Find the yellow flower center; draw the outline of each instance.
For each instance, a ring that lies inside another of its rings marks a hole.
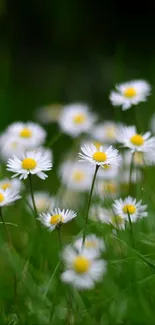
[[[124,204],[123,211],[125,213],[134,214],[136,211],[136,207],[134,205],[130,204],[126,204],[125,206]]]
[[[84,180],[85,179],[85,175],[84,172],[80,171],[75,171],[73,174],[72,178],[74,179],[72,180],[76,180],[74,181],[80,182]]]
[[[58,214],[51,216],[50,223],[50,224],[55,225],[60,224],[58,223],[63,222],[63,217],[59,214]]]
[[[86,257],[82,256],[80,256],[80,255],[76,257],[73,262],[73,266],[74,270],[78,273],[85,273],[89,270],[90,266],[90,262]]]
[[[28,170],[33,170],[37,165],[36,161],[32,158],[25,158],[24,160],[23,158],[22,164],[22,168]]]
[[[9,183],[3,183],[1,186],[2,189],[5,190],[12,187],[13,186]]]
[[[78,113],[80,114],[75,115],[73,118],[74,123],[77,124],[83,124],[85,122],[86,118],[84,114],[82,113]]]
[[[11,143],[11,147],[14,149],[16,149],[18,145],[19,144],[15,141],[14,141]]]
[[[105,162],[107,160],[107,156],[105,152],[102,152],[98,151],[93,154],[93,159],[97,162]]]
[[[136,91],[135,88],[131,87],[128,87],[124,92],[124,96],[128,98],[131,98],[135,96],[136,95]]]
[[[106,136],[111,139],[115,139],[116,135],[116,131],[115,127],[111,126],[110,126],[106,128]]]
[[[20,137],[26,138],[30,138],[32,135],[32,131],[31,130],[27,128],[23,128],[20,132],[19,136],[20,134]]]
[[[96,246],[96,242],[92,240],[89,240],[85,242],[85,247],[88,248],[95,248]]]
[[[111,182],[108,182],[103,185],[103,190],[104,190],[110,193],[116,193],[117,189],[117,185],[116,184]]]
[[[94,141],[93,143],[97,150],[99,150],[102,144],[100,142]]]
[[[1,192],[0,194],[0,203],[4,201],[5,198],[3,194]]]
[[[144,140],[142,136],[140,134],[136,134],[130,138],[130,141],[133,145],[140,146],[144,144]]]

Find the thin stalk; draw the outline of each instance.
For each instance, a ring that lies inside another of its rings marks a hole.
[[[131,160],[130,168],[129,177],[129,195],[131,193],[132,187],[132,173],[134,165],[134,152],[133,152]]]
[[[82,246],[84,245],[86,236],[86,231],[88,220],[89,213],[91,202],[93,191],[96,178],[99,167],[98,164],[95,169],[95,172],[93,178],[90,192],[88,200],[88,203],[85,216],[85,222],[83,232]]]
[[[37,215],[38,215],[36,206],[34,196],[32,182],[32,176],[30,173],[28,177],[29,178],[30,190],[31,197],[34,211],[37,217]]]
[[[60,133],[58,133],[55,135],[53,137],[47,144],[47,147],[51,147],[61,138],[62,134],[63,133],[58,132]]]
[[[3,217],[2,209],[0,206],[0,215],[4,228],[5,233],[7,240],[9,246],[12,247],[13,246],[10,235],[7,228],[5,221]]]
[[[129,211],[127,211],[128,215],[128,219],[130,228],[130,231],[131,241],[133,249],[135,249],[135,243],[134,239],[133,230],[132,223]]]
[[[57,229],[58,237],[60,248],[61,251],[62,249],[62,244],[61,231],[61,227],[58,227]]]

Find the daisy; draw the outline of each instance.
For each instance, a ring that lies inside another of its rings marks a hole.
[[[103,250],[104,252],[105,248],[105,244],[103,240],[104,239],[98,238],[95,234],[91,234],[87,236],[86,235],[84,246],[83,248],[83,239],[82,237],[77,239],[74,243],[74,246],[79,253],[84,249],[86,249],[90,252],[92,257],[96,257],[100,255]]]
[[[36,208],[38,213],[42,213],[43,212],[52,210],[55,206],[55,201],[57,200],[53,197],[48,194],[50,193],[39,191],[35,192],[34,193],[34,197]],[[31,196],[29,194],[27,198],[29,204],[33,210],[33,205]]]
[[[9,134],[9,135],[5,133],[0,137],[0,155],[3,160],[6,161],[14,155],[15,155],[20,158],[23,154],[25,150],[25,148],[24,146],[18,138]]]
[[[82,153],[79,153],[79,155],[81,159],[80,161],[88,161],[92,164],[97,166],[101,166],[105,168],[109,166],[114,167],[118,166],[121,162],[121,158],[119,154],[117,149],[113,149],[113,148],[111,145],[107,150],[106,148],[105,152],[102,146],[98,149],[92,144],[90,146],[84,145],[86,146],[82,147],[81,148]]]
[[[111,121],[106,121],[106,122],[96,125],[93,130],[93,135],[96,140],[102,143],[109,143],[111,144],[116,142],[117,132],[119,126],[120,129],[120,124],[117,124]]]
[[[151,151],[153,150],[146,152],[135,151],[133,158],[134,166],[138,167],[142,167],[146,165],[151,166],[151,165],[155,165],[155,151]],[[123,162],[125,166],[130,166],[131,164],[132,156],[132,152],[129,150],[127,150],[123,155]]]
[[[127,184],[129,185],[130,174],[130,170],[128,169],[126,170],[120,171],[120,176],[119,174],[118,180],[120,183],[121,184]],[[141,181],[143,177],[143,175],[141,171],[142,170],[134,169],[132,171],[131,177],[131,181],[132,183],[136,183]]]
[[[108,208],[104,208],[99,205],[94,205],[91,210],[90,214],[90,218],[95,221],[98,222],[114,225],[113,226],[116,228],[120,229],[124,229],[125,227],[125,219],[120,215],[115,215],[113,209]]]
[[[104,168],[100,168],[97,175],[97,178],[101,180],[109,181],[117,178],[119,171],[120,167],[119,169],[120,166],[112,167],[114,166],[108,165],[104,165]]]
[[[20,197],[19,192],[14,190],[10,188],[5,189],[5,190],[0,188],[0,207],[7,206],[11,204],[17,200],[21,198],[21,195]]]
[[[90,289],[94,287],[96,281],[97,281],[101,280],[103,275],[106,271],[106,262],[103,260],[94,259],[92,255],[88,250],[89,249],[83,249],[80,253],[77,251],[72,247],[69,246],[65,248],[65,249],[62,256],[66,265],[67,269],[67,270],[62,273],[61,278],[63,282],[71,284],[79,289]]]
[[[60,113],[62,109],[62,104],[53,104],[39,108],[36,112],[36,117],[41,123],[48,124],[52,122],[57,122],[59,119]]]
[[[24,158],[20,159],[15,156],[14,155],[13,159],[9,159],[7,165],[8,168],[6,169],[8,170],[15,173],[16,174],[12,177],[21,176],[18,178],[22,179],[26,179],[30,173],[31,174],[33,175],[36,174],[39,178],[44,179],[48,177],[43,171],[47,171],[51,170],[52,166],[51,162],[46,155],[41,152],[29,151],[27,151],[23,156],[23,157]]]
[[[77,214],[72,210],[66,209],[68,210],[62,209],[57,208],[53,210],[52,209],[51,213],[41,213],[38,218],[43,225],[47,228],[50,230],[48,231],[53,231],[56,227],[60,226],[63,224],[68,222],[77,216]]]
[[[61,165],[60,170],[60,174],[62,178],[62,182],[71,190],[78,191],[88,191],[90,188],[92,180],[92,169],[88,166],[87,162],[86,164],[75,163],[75,162],[71,160],[67,160]]]
[[[112,105],[117,106],[122,106],[122,110],[126,110],[130,108],[132,105],[136,105],[140,102],[144,102],[146,101],[148,96],[150,95],[151,87],[146,81],[142,80],[137,80],[133,81],[127,82],[120,84],[116,85],[116,91],[112,91],[109,98],[110,98]]]
[[[108,181],[103,180],[99,180],[97,183],[96,190],[97,188],[97,193],[102,200],[106,197],[107,198],[113,198],[113,199],[117,197],[119,192],[119,186],[117,181],[115,180],[106,180]]]
[[[96,119],[94,115],[89,111],[89,107],[84,104],[76,103],[74,104],[66,105],[62,110],[59,117],[59,125],[63,132],[64,132],[74,137],[78,136],[82,133],[87,132],[91,129]]]
[[[25,149],[30,149],[43,144],[45,140],[46,136],[46,133],[44,129],[39,125],[35,123],[31,122],[24,123],[22,122],[15,122],[8,127],[6,131],[6,135],[7,133],[9,138],[9,136],[13,136],[15,137],[24,145]]]
[[[124,127],[119,130],[117,138],[118,140],[118,142],[122,143],[124,146],[130,148],[132,152],[138,151],[142,152],[146,152],[150,151],[150,152],[154,151],[155,145],[155,137],[151,137],[151,133],[149,132],[144,133],[146,134],[138,134],[135,126],[130,126],[128,127]]]
[[[137,202],[136,199],[129,196],[123,200],[122,199],[116,200],[114,202],[113,207],[116,214],[117,215],[121,216],[126,220],[128,220],[128,215],[130,215],[131,221],[135,221],[139,218],[145,217],[147,216],[147,212],[145,211],[147,207],[147,205],[143,205],[141,204],[142,200],[141,200]]]
[[[6,178],[0,181],[0,189],[1,189],[5,190],[9,188],[13,190],[13,191],[17,191],[17,192],[21,190],[22,186],[23,185],[21,181],[17,179],[10,179]]]

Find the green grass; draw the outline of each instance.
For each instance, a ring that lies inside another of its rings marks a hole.
[[[136,325],[154,324],[155,314],[154,302],[155,298],[155,217],[154,212],[155,208],[154,175],[155,168],[146,168],[144,182],[133,186],[133,196],[139,186],[137,199],[143,198],[143,203],[148,203],[148,217],[140,220],[133,224],[134,249],[131,237],[130,228],[113,233],[110,225],[89,221],[87,228],[88,233],[95,233],[106,241],[106,250],[102,256],[107,262],[107,271],[101,282],[97,284],[93,290],[80,291],[64,284],[60,281],[61,268],[59,243],[56,230],[50,233],[37,222],[37,228],[35,215],[27,208],[24,200],[20,200],[10,207],[4,209],[4,216],[11,239],[13,243],[13,247],[8,246],[2,223],[0,226],[0,324],[25,324],[29,325],[54,324],[70,324],[109,325],[113,324]],[[63,245],[70,244],[83,229],[84,225],[84,218],[88,196],[80,194],[81,204],[75,206],[78,216],[74,221],[62,227],[62,237]],[[38,190],[44,188],[54,193],[58,191],[60,185],[57,175],[57,165],[60,159],[56,158],[56,162],[46,182],[33,177],[33,187]],[[8,174],[3,167],[2,177]],[[65,188],[61,194],[61,200],[65,192]],[[70,298],[66,300],[66,290]],[[53,146],[54,153],[58,143]],[[26,180],[27,191],[30,189]],[[60,147],[63,145],[60,138]],[[71,201],[69,208],[73,205]],[[74,158],[77,159],[77,153]]]

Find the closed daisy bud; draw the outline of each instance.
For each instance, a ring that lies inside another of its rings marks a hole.
[[[43,171],[47,171],[51,170],[52,166],[51,162],[47,156],[41,152],[29,151],[27,151],[24,155],[22,159],[16,158],[18,157],[14,156],[13,159],[9,159],[7,164],[7,168],[6,169],[16,174],[13,177],[19,176],[20,179],[26,179],[30,173],[32,175],[36,174],[39,178],[44,179],[48,177]]]
[[[101,280],[103,275],[106,271],[106,267],[107,263],[103,260],[101,260],[94,258],[92,253],[87,249],[83,249],[80,253],[73,247],[68,246],[65,249],[62,256],[64,260],[67,270],[66,270],[62,273],[61,278],[63,282],[68,283],[79,289],[90,289],[94,287],[96,281],[100,281]]]
[[[35,192],[34,193],[34,197],[35,203],[38,213],[40,213],[52,210],[55,206],[55,201],[57,200],[53,197],[48,194],[50,193],[39,191]],[[33,209],[33,205],[31,196],[29,194],[27,198],[28,200],[28,202],[32,209]]]
[[[103,250],[104,252],[105,248],[105,244],[103,240],[104,239],[98,238],[95,234],[91,234],[87,236],[86,235],[84,246],[83,245],[83,239],[82,237],[77,239],[74,243],[74,246],[78,252],[80,252],[84,249],[87,249],[90,253],[92,257],[96,257],[100,255]]]
[[[144,133],[146,134],[139,134],[137,131],[135,126],[131,126],[127,127],[124,127],[119,130],[117,138],[118,140],[118,142],[122,143],[124,146],[130,148],[132,152],[140,151],[141,152],[149,152],[154,151],[155,145],[155,137],[151,137],[151,133],[149,132]]]
[[[110,94],[110,100],[113,106],[122,106],[122,110],[125,110],[129,109],[132,105],[136,105],[140,102],[144,102],[146,101],[148,96],[150,95],[151,87],[146,81],[142,80],[134,80],[136,81],[132,81],[116,85],[116,91],[112,91]]]
[[[26,150],[29,149],[39,146],[44,143],[46,137],[46,133],[44,129],[39,125],[35,123],[31,122],[24,123],[22,122],[15,122],[8,127],[6,131],[6,134],[8,134],[8,138],[10,136],[16,137],[24,146]]]
[[[49,231],[52,231],[57,227],[63,224],[68,222],[77,216],[77,214],[72,210],[66,209],[68,210],[62,209],[62,210],[58,208],[51,211],[51,213],[43,213],[39,215],[38,219],[45,227],[49,229]]]
[[[0,189],[0,207],[7,206],[11,204],[17,200],[21,198],[21,195],[20,197],[19,192],[14,190],[10,188],[6,188],[8,189],[3,190],[5,189]]]
[[[105,149],[101,146],[98,150],[92,143],[90,146],[86,145],[83,147],[81,147],[81,149],[82,153],[79,153],[79,155],[81,159],[80,161],[89,161],[92,165],[101,166],[104,168],[107,168],[108,166],[115,167],[121,164],[121,157],[119,154],[117,149],[113,149],[113,147],[111,146],[107,149],[103,150]]]
[[[96,119],[93,114],[89,111],[89,107],[85,104],[75,103],[76,104],[72,104],[64,106],[60,114],[59,119],[59,125],[62,131],[74,137],[78,136],[82,133],[87,132],[91,129]]]
[[[131,221],[134,222],[139,218],[145,217],[147,216],[147,212],[146,211],[147,205],[142,205],[141,202],[142,202],[141,200],[137,202],[136,199],[129,196],[123,200],[122,199],[116,200],[114,202],[113,207],[115,214],[121,216],[126,220],[128,220],[128,215],[130,215]]]

